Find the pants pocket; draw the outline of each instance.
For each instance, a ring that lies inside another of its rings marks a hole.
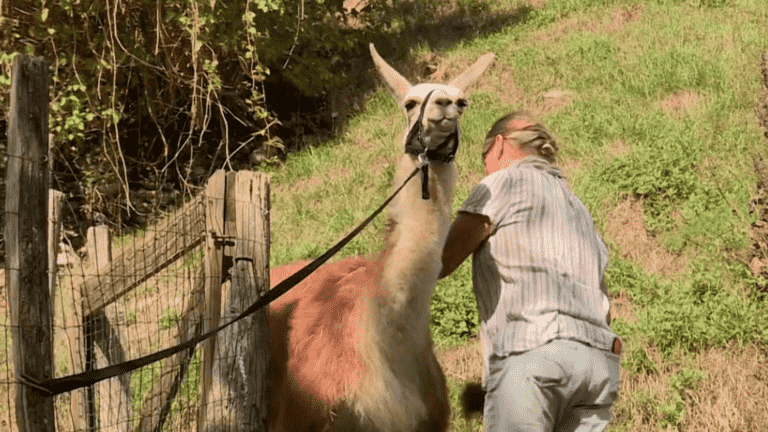
[[[561,366],[556,362],[548,358],[541,356],[532,356],[531,360],[527,364],[527,375],[540,387],[551,387],[567,385],[569,378]]]
[[[594,367],[592,381],[596,383],[602,383],[601,388],[596,389],[598,394],[595,400],[595,404],[611,406],[618,398],[620,383],[619,377],[620,361],[620,357],[612,353],[604,352],[602,362],[596,361],[592,364],[603,366],[601,367]]]

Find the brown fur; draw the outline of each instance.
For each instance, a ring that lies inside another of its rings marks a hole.
[[[351,258],[320,268],[307,279],[270,305],[271,357],[269,375],[270,379],[269,392],[271,405],[269,422],[272,431],[319,431],[331,426],[340,430],[377,430],[373,424],[359,424],[352,405],[347,402],[360,392],[362,380],[371,379],[362,344],[367,343],[362,320],[365,310],[380,293],[373,282],[379,279],[379,263],[358,258]],[[429,372],[421,376],[426,392],[419,396],[426,399],[427,416],[419,422],[418,430],[431,431],[447,431],[450,410],[445,378],[431,349],[422,358]],[[275,269],[271,273],[273,287],[306,263],[297,263]]]

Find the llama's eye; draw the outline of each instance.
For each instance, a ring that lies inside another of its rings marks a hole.
[[[415,100],[407,100],[404,104],[404,109],[405,107],[406,111],[410,111],[411,110],[418,105],[418,102]]]

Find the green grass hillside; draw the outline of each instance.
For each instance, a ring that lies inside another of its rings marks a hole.
[[[755,161],[768,147],[757,113],[764,97],[760,63],[768,41],[768,3],[762,0],[549,0],[459,2],[473,13],[472,25],[482,26],[483,18],[507,12],[511,22],[498,31],[437,49],[424,45],[412,49],[409,64],[429,64],[420,75],[408,75],[414,81],[446,81],[488,50],[496,53],[496,62],[469,94],[471,104],[462,121],[463,141],[457,157],[459,183],[453,205],[456,209],[484,172],[479,155],[482,138],[493,121],[508,111],[526,109],[538,115],[555,133],[561,146],[560,163],[575,191],[587,205],[612,252],[606,279],[613,301],[614,330],[626,340],[627,351],[622,360],[622,394],[614,408],[613,431],[705,431],[768,430],[768,306],[766,280],[755,276],[763,262],[768,266],[768,249],[752,249],[761,207],[768,203],[768,196],[749,202],[758,193]],[[317,256],[373,211],[390,192],[394,157],[400,149],[405,119],[383,88],[371,97],[338,138],[291,155],[283,167],[269,169],[272,179],[272,266]],[[478,378],[481,361],[476,349],[477,315],[468,261],[454,275],[439,283],[433,302],[432,331],[452,388],[454,403],[464,382]],[[339,256],[375,254],[382,246],[383,216],[342,251]],[[454,415],[454,430],[478,430],[480,422]]]

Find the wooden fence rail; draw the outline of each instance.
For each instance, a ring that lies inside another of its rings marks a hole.
[[[83,313],[87,316],[97,312],[168,266],[203,242],[205,238],[205,210],[202,194],[186,204],[171,218],[150,229],[147,235],[122,250],[112,261],[111,265],[100,269],[93,275],[87,277],[81,289],[84,297]]]

